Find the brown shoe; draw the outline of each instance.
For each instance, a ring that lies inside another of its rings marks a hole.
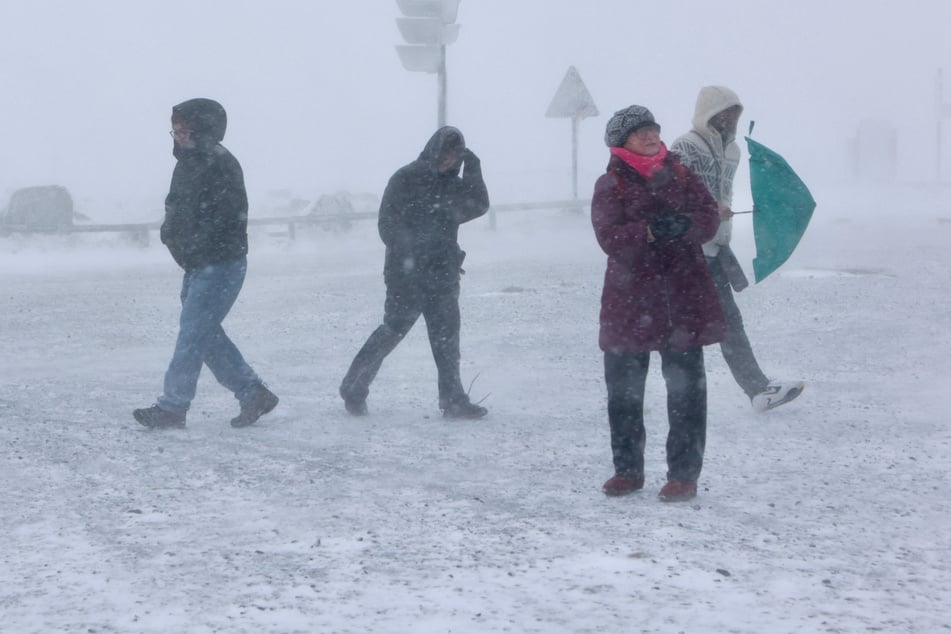
[[[661,501],[668,502],[675,502],[686,501],[695,498],[697,494],[697,487],[696,483],[670,479],[662,488],[658,494]]]
[[[603,486],[603,491],[605,495],[613,497],[626,495],[635,491],[642,489],[644,484],[644,476],[627,476],[615,475],[606,481]]]

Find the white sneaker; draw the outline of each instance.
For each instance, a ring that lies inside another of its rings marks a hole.
[[[789,402],[798,397],[804,389],[804,382],[800,381],[785,382],[775,381],[771,381],[764,391],[752,397],[751,401],[754,409],[759,412],[764,412]]]

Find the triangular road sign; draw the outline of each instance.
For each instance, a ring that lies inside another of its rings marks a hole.
[[[575,67],[570,66],[553,99],[546,112],[546,117],[559,118],[583,118],[597,116],[599,112],[590,94]]]

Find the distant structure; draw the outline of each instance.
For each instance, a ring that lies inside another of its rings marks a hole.
[[[5,233],[17,232],[36,233],[62,233],[68,231],[73,225],[74,206],[70,193],[65,187],[57,185],[29,187],[17,190],[13,193],[8,204],[0,213],[0,232]]]
[[[895,126],[891,122],[878,120],[862,120],[859,124],[856,134],[849,142],[849,155],[853,178],[860,181],[894,182],[897,169],[897,134]]]

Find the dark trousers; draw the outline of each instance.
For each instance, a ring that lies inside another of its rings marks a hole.
[[[669,428],[666,445],[668,478],[690,482],[698,481],[702,467],[706,436],[706,382],[702,347],[695,347],[682,352],[661,351],[662,372],[666,385]],[[645,386],[651,353],[616,353],[606,352],[604,356],[605,376],[608,395],[608,412],[615,474],[633,477],[644,476],[644,451],[646,436],[643,413]]]
[[[340,387],[340,395],[347,400],[364,401],[369,393],[369,387],[387,355],[392,352],[422,314],[425,321],[431,348],[438,372],[439,407],[444,408],[450,403],[466,397],[460,378],[460,333],[459,282],[432,289],[424,285],[409,282],[397,284],[387,284],[383,323],[369,337],[354,359]]]
[[[742,316],[733,296],[733,290],[726,272],[720,262],[713,258],[707,258],[708,267],[712,275],[727,324],[727,336],[720,344],[722,354],[736,382],[750,398],[761,392],[767,387],[769,380],[760,368],[755,357],[744,328]]]

